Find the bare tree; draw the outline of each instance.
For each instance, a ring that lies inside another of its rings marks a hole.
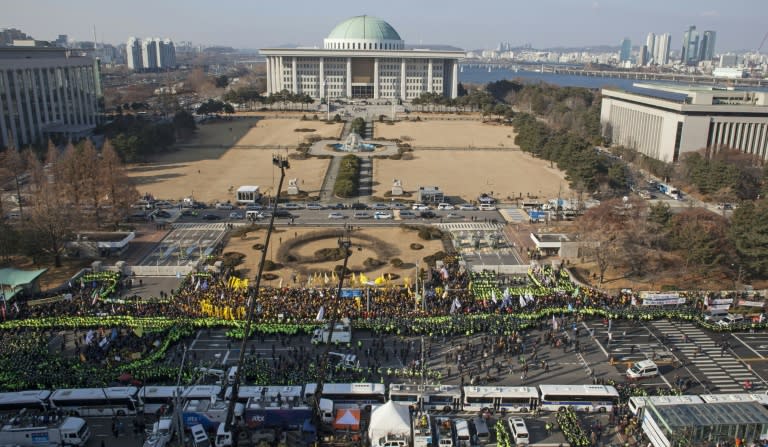
[[[104,194],[105,199],[104,203],[109,211],[108,216],[109,220],[116,225],[125,218],[131,205],[138,200],[139,194],[132,181],[125,173],[125,168],[117,153],[109,140],[106,140],[102,148],[98,176],[100,189]]]
[[[2,177],[9,176],[14,183],[15,194],[19,209],[19,214],[22,219],[24,216],[24,197],[22,194],[22,188],[26,174],[25,170],[26,164],[26,160],[22,156],[17,149],[13,147],[9,147],[0,155],[0,171],[2,171]]]

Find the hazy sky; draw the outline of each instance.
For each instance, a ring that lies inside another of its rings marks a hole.
[[[33,0],[17,1],[5,0],[0,17],[0,27],[16,27],[40,40],[54,40],[58,34],[67,34],[73,40],[92,40],[94,24],[98,40],[113,44],[125,42],[129,36],[148,37],[168,37],[174,40],[210,45],[215,44],[244,48],[258,48],[290,43],[305,45],[322,45],[322,40],[337,23],[350,16],[366,14],[377,16],[389,22],[408,44],[448,44],[467,49],[492,48],[502,41],[518,44],[529,43],[538,48],[557,46],[617,45],[626,35],[636,45],[644,42],[648,32],[671,32],[673,49],[679,49],[683,31],[690,25],[696,25],[698,30],[717,30],[716,51],[758,48],[767,30],[768,0],[469,0],[393,0],[381,1],[345,0],[125,0]]]

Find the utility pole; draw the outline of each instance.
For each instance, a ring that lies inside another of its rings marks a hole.
[[[329,322],[328,337],[325,349],[318,365],[318,375],[317,386],[314,397],[314,405],[316,421],[319,434],[319,427],[322,420],[322,412],[320,405],[325,379],[329,354],[332,344],[332,339],[335,327],[338,317],[336,307],[333,302],[328,302],[328,313],[330,316]],[[352,228],[345,224],[344,231],[338,240],[338,247],[344,249],[345,254],[344,258],[343,267],[339,275],[339,281],[336,296],[336,300],[340,299],[342,291],[344,277],[346,273],[348,262],[351,252],[351,240],[349,234]]]
[[[260,284],[270,240],[274,227],[274,223],[281,189],[285,176],[285,171],[290,168],[287,158],[274,155],[273,158],[273,164],[280,169],[280,177],[278,187],[275,194],[276,198],[274,203],[269,225],[263,248],[255,285],[250,291],[249,296],[245,328],[238,358],[237,368],[232,386],[232,390],[225,422],[225,430],[231,433],[232,439],[232,446],[236,447],[238,442],[238,432],[239,428],[235,423],[234,427],[232,423],[234,417],[235,407],[238,400],[238,395],[244,363],[247,344],[254,318],[255,304],[259,294]]]
[[[183,407],[182,409],[181,389],[180,385],[187,352],[187,347],[185,343],[183,350],[182,360],[179,368],[174,395],[174,409],[173,413],[172,424],[176,426],[176,432],[178,435],[179,446],[183,446],[184,430],[184,426],[182,417]]]

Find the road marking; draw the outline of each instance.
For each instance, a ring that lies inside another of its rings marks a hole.
[[[190,350],[194,349],[194,346],[195,344],[198,340],[202,331],[197,331],[196,337],[195,338],[191,344],[190,344],[189,348]]]

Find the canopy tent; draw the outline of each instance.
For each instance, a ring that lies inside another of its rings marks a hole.
[[[350,408],[346,409],[337,409],[336,417],[333,423],[333,427],[336,429],[340,429],[359,430],[360,422],[360,410],[356,408]]]
[[[410,435],[410,417],[408,408],[390,401],[385,404],[376,408],[372,411],[368,433],[369,439],[375,440],[388,435],[388,434],[395,435],[401,434],[406,435]]]
[[[39,287],[37,283],[38,278],[48,270],[46,269],[34,270],[28,271],[9,268],[0,269],[0,294],[4,299],[9,300],[22,290],[38,291]]]

